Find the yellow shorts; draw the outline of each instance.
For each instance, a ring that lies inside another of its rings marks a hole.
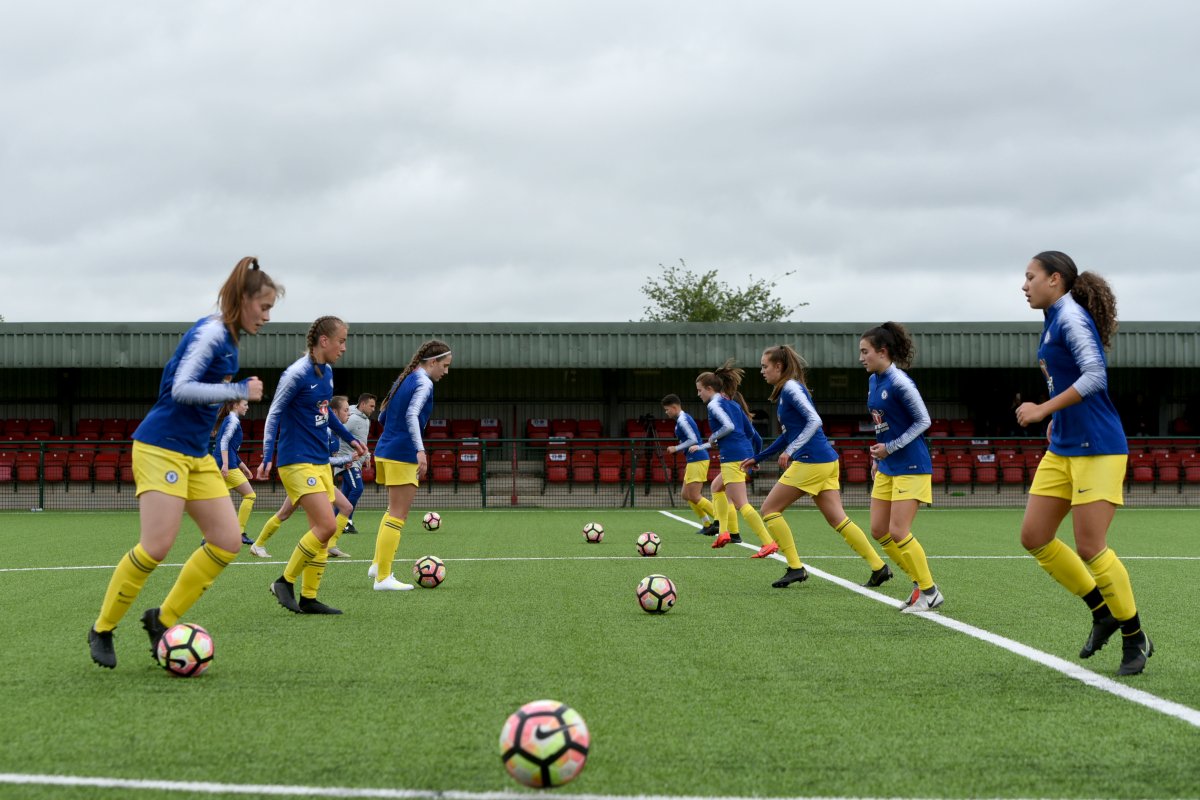
[[[911,474],[892,476],[877,471],[871,495],[872,498],[893,502],[911,500],[932,504],[932,476],[928,474]]]
[[[224,482],[227,490],[231,490],[235,489],[248,481],[244,472],[239,468],[231,468],[224,477]]]
[[[376,457],[375,461],[376,475],[375,479],[377,484],[389,486],[410,485],[419,486],[418,474],[419,470],[419,465],[415,463],[397,461]]]
[[[1118,506],[1123,505],[1123,489],[1128,457],[1124,455],[1108,455],[1068,457],[1046,452],[1039,464],[1029,491],[1030,495],[1037,495],[1069,499],[1073,506],[1104,500]]]
[[[710,464],[710,459],[705,459],[700,461],[690,462],[686,464],[684,479],[684,484],[693,483],[706,483]]]
[[[805,493],[814,496],[826,490],[832,490],[836,491],[840,489],[839,474],[839,462],[835,461],[824,463],[815,463],[792,462],[777,482],[796,488]]]
[[[228,492],[218,466],[212,456],[193,457],[171,450],[135,441],[132,453],[132,463],[136,487],[136,496],[148,491],[156,491],[190,501],[220,498],[228,498]]]
[[[746,473],[741,467],[740,462],[726,463],[722,461],[721,468],[721,475],[723,482],[726,486],[735,483],[746,483]]]
[[[335,491],[333,482],[332,471],[329,465],[299,463],[280,466],[278,472],[289,499],[295,505],[299,505],[300,498],[309,494],[324,493],[332,503],[335,498]]]

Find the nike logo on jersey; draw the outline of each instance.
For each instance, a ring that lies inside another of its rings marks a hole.
[[[1084,489],[1078,489],[1077,492],[1081,494],[1086,492],[1091,491],[1091,488],[1086,488]]]
[[[315,389],[320,384],[313,384],[308,387],[311,389]]]
[[[897,493],[900,494],[906,493],[907,491],[908,490],[901,489],[897,489]]]

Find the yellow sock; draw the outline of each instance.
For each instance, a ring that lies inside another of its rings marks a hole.
[[[798,569],[803,566],[796,547],[792,533],[781,513],[772,513],[763,518],[763,522],[774,539],[779,544],[780,550],[787,560],[789,568]]]
[[[1111,612],[1119,622],[1132,618],[1137,612],[1130,580],[1126,569],[1115,553],[1111,548],[1107,548],[1086,563],[1087,568],[1093,577]]]
[[[335,547],[338,540],[344,531],[349,521],[349,518],[339,513],[335,519],[335,532],[327,544],[327,549],[331,549]]]
[[[182,615],[188,610],[213,583],[218,575],[237,558],[237,552],[226,551],[206,541],[201,547],[194,551],[183,567],[178,578],[160,608],[159,617],[163,625],[169,627],[177,623]]]
[[[272,514],[265,524],[255,542],[255,546],[264,547],[267,542],[274,534],[283,523],[276,514]]]
[[[305,533],[294,550],[283,573],[284,580],[294,584],[301,573],[325,546],[316,537],[310,530]]]
[[[1077,596],[1082,597],[1097,587],[1097,582],[1076,552],[1065,545],[1062,541],[1055,538],[1042,547],[1031,549],[1027,552],[1034,556],[1040,566],[1056,581]]]
[[[374,562],[377,574],[376,581],[381,581],[392,574],[392,565],[399,546],[405,521],[385,513],[379,527],[377,538]]]
[[[93,627],[97,632],[112,631],[123,617],[144,586],[149,576],[160,562],[150,557],[139,543],[122,557],[111,578],[97,619]]]
[[[256,494],[252,493],[244,496],[240,504],[238,512],[238,518],[241,532],[244,534],[256,499]]]
[[[733,503],[727,501],[726,521],[727,529],[732,535],[740,534],[740,527],[738,510],[734,507]]]
[[[300,596],[311,599],[315,599],[326,568],[328,557],[328,543],[321,548],[317,554],[303,569],[303,584]]]
[[[899,549],[910,561],[912,571],[920,589],[924,591],[933,587],[934,583],[925,552],[920,544],[910,531],[906,537],[896,544]]]
[[[868,563],[872,572],[881,569],[884,565],[883,561],[874,550],[863,530],[848,517],[834,528],[841,535],[849,546]]]
[[[693,510],[702,521],[709,519],[714,519],[715,510],[712,502],[705,497],[701,496],[699,500],[692,504]]]
[[[757,511],[751,504],[747,503],[739,509],[741,516],[745,518],[751,529],[760,540],[763,546],[775,542]]]
[[[882,539],[878,541],[885,554],[907,574],[910,580],[916,582],[917,578],[906,556],[888,534]]]
[[[712,502],[714,506],[716,515],[715,519],[718,521],[721,532],[728,531],[728,520],[729,504],[725,492],[714,492]]]

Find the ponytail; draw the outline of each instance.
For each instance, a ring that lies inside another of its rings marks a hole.
[[[861,339],[865,340],[877,351],[887,350],[889,357],[893,363],[904,369],[908,369],[915,357],[916,351],[912,338],[904,326],[899,323],[890,321],[868,330],[862,335]]]
[[[772,402],[776,401],[784,386],[788,380],[795,380],[806,387],[806,371],[807,363],[798,353],[795,349],[788,345],[779,345],[765,349],[763,354],[770,362],[781,366],[781,380],[774,387],[769,399]]]
[[[1071,294],[1073,299],[1088,312],[1096,326],[1103,346],[1108,348],[1118,327],[1116,298],[1110,286],[1105,279],[1093,272],[1080,273],[1076,264],[1070,256],[1059,251],[1044,251],[1033,257],[1042,267],[1048,276],[1057,273],[1062,277],[1065,289]]]
[[[445,343],[439,340],[433,339],[425,342],[420,346],[409,363],[397,378],[380,406],[380,414],[385,410],[401,384],[408,375],[421,363],[425,361],[437,360],[450,354],[450,347]]]
[[[219,291],[218,302],[223,321],[236,346],[239,337],[241,313],[246,299],[256,297],[265,290],[274,291],[278,297],[284,295],[284,288],[276,284],[268,274],[261,270],[256,257],[244,257],[237,263]]]

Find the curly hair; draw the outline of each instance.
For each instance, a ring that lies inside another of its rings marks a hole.
[[[1085,308],[1095,324],[1104,347],[1110,347],[1118,326],[1116,298],[1108,282],[1098,274],[1088,271],[1080,273],[1073,259],[1061,251],[1043,251],[1032,258],[1041,264],[1047,275],[1058,274],[1062,276],[1066,289],[1077,303]]]

